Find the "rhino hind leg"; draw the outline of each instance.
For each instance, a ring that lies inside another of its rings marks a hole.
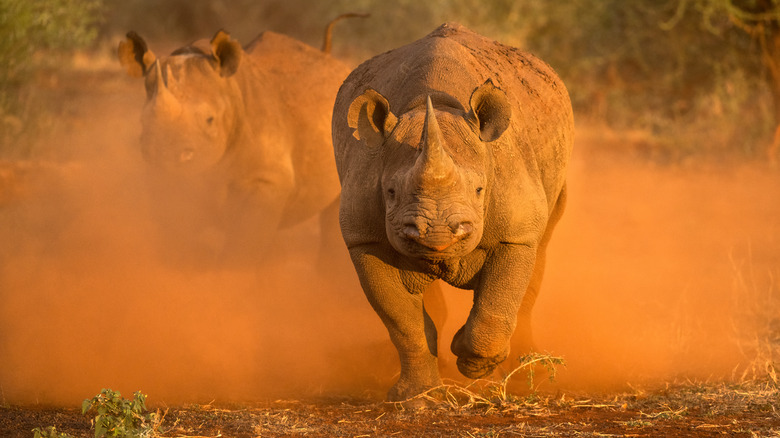
[[[567,190],[565,182],[548,220],[547,227],[538,247],[534,270],[518,313],[517,326],[511,339],[512,356],[516,358],[537,350],[533,341],[531,323],[531,311],[541,288],[546,262],[546,250],[554,229],[564,212],[567,198]]]

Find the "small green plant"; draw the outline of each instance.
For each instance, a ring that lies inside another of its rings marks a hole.
[[[34,438],[72,438],[72,436],[66,433],[57,431],[55,426],[50,426],[45,428],[36,428],[32,430],[33,434],[34,434]]]
[[[93,425],[95,429],[95,438],[112,437],[145,438],[155,436],[161,420],[158,413],[147,413],[147,408],[145,402],[146,396],[139,391],[135,391],[133,400],[122,399],[120,392],[102,388],[101,393],[90,399],[86,399],[82,404],[82,415],[94,411]]]

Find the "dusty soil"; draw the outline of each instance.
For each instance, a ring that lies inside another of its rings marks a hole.
[[[776,410],[778,399],[777,386],[751,384],[725,386],[721,384],[671,386],[650,392],[610,394],[539,394],[535,397],[520,398],[495,405],[460,405],[441,403],[418,409],[406,409],[401,405],[377,402],[353,397],[346,399],[279,400],[269,403],[236,406],[188,405],[165,408],[160,411],[165,416],[157,432],[162,436],[178,437],[335,436],[527,436],[673,436],[677,437],[724,436],[768,437],[780,434],[780,416]],[[58,431],[81,437],[92,436],[89,419],[73,409],[58,409],[3,407],[0,411],[0,435],[7,437],[28,437],[32,429],[41,425],[56,425]]]
[[[521,383],[515,398],[486,405],[466,401],[433,403],[421,410],[382,402],[382,395],[393,381],[397,365],[385,333],[347,270],[323,281],[313,267],[317,256],[308,250],[317,232],[311,223],[284,233],[275,259],[259,270],[234,269],[214,274],[203,260],[175,263],[158,252],[149,200],[143,196],[143,169],[135,143],[144,88],[107,62],[96,66],[84,59],[77,67],[42,81],[39,92],[50,101],[53,129],[36,143],[36,161],[0,165],[0,304],[0,437],[31,436],[32,428],[52,425],[75,436],[92,436],[89,420],[76,409],[103,387],[148,393],[151,406],[166,414],[158,432],[165,436],[636,436],[776,436],[780,434],[780,395],[774,371],[780,339],[780,172],[768,166],[724,160],[658,163],[645,141],[581,124],[569,179],[570,203],[551,245],[545,284],[535,311],[536,345],[567,359],[554,384],[543,383],[535,396]],[[469,295],[451,291],[449,321],[461,321],[468,310]],[[460,385],[470,384],[451,370],[452,355],[442,354],[444,374]],[[459,325],[447,323],[441,330],[446,343]]]

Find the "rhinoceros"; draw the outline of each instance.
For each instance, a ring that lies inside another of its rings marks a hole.
[[[510,344],[520,352],[532,349],[530,315],[542,278],[546,247],[554,227],[563,212],[566,198],[565,172],[573,145],[573,115],[567,89],[553,70],[535,56],[483,37],[455,23],[444,24],[423,38],[365,61],[349,75],[337,94],[332,121],[334,152],[341,185],[340,228],[365,294],[386,327],[400,357],[400,376],[388,394],[389,401],[405,400],[441,383],[437,362],[437,330],[423,305],[422,292],[438,278],[457,288],[473,290],[473,305],[464,326],[459,329],[450,344],[460,372],[471,379],[486,376],[508,357]]]
[[[227,257],[243,254],[254,257],[264,250],[278,228],[297,224],[320,212],[324,234],[332,227],[333,243],[340,245],[337,222],[339,187],[331,146],[330,116],[337,89],[349,72],[346,65],[327,54],[281,34],[265,31],[244,48],[226,32],[218,31],[211,40],[201,40],[176,50],[169,56],[157,58],[140,36],[131,31],[117,49],[121,63],[132,77],[144,76],[147,99],[142,112],[142,155],[154,170],[155,189],[163,204],[184,204],[179,212],[163,219],[173,222],[169,228],[186,238],[191,229],[210,226],[225,233],[221,243],[214,244],[216,256]],[[198,216],[215,214],[218,218],[199,221]],[[190,195],[194,201],[176,199]],[[200,193],[192,187],[204,188]]]

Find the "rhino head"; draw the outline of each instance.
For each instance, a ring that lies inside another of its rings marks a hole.
[[[119,48],[120,61],[130,75],[136,77],[144,76],[147,98],[142,117],[143,130],[141,139],[143,154],[148,162],[166,170],[193,171],[208,169],[221,160],[236,131],[236,99],[241,99],[236,82],[230,79],[237,72],[243,53],[240,44],[220,30],[208,44],[198,43],[175,51],[169,56],[158,60],[149,49],[143,39],[133,32],[128,33],[126,40],[121,42]]]
[[[489,80],[473,91],[470,101],[471,110],[467,112],[452,97],[437,95],[437,107],[428,95],[426,101],[398,117],[392,113],[387,99],[371,88],[352,102],[348,115],[349,125],[356,130],[354,136],[364,140],[369,148],[378,148],[383,166],[380,182],[385,212],[385,230],[390,244],[401,254],[419,259],[438,260],[460,257],[473,251],[482,239],[487,208],[491,190],[493,164],[486,144],[499,138],[508,127],[511,111],[505,94]]]

